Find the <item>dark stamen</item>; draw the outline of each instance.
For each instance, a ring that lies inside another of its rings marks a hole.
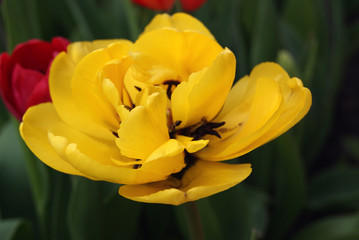
[[[136,86],[134,86],[136,89],[137,90],[140,92],[142,89],[140,87]]]
[[[132,108],[126,105],[124,105],[125,108],[130,111],[132,110]]]
[[[163,81],[163,85],[168,85],[167,88],[166,92],[167,94],[168,99],[171,99],[172,91],[172,86],[175,86],[176,87],[180,82],[176,80],[168,80],[164,82]]]
[[[176,129],[174,129],[182,123],[182,121],[177,121],[173,123],[171,124],[173,125],[171,125],[169,130],[170,138],[174,139],[175,137]]]
[[[133,164],[133,169],[137,169],[141,167],[143,165],[139,164],[135,164],[134,166]]]
[[[143,165],[141,164],[134,164],[133,167],[133,169],[137,169],[141,167]],[[141,159],[136,159],[136,161],[139,161]]]
[[[181,180],[186,171],[196,163],[198,159],[193,156],[186,151],[185,152],[185,162],[186,166],[179,172],[170,175],[173,177],[179,180]]]
[[[195,138],[192,140],[198,140],[200,139],[207,134],[217,136],[215,137],[221,138],[221,137],[217,130],[213,130],[220,127],[224,125],[226,123],[224,122],[207,122],[206,120],[202,120],[204,121],[198,126],[198,124],[179,130],[178,133],[182,135],[189,136]]]
[[[112,132],[112,133],[115,137],[119,138],[118,133],[116,132]]]

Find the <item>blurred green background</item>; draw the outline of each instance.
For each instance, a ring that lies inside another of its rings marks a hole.
[[[206,239],[241,239],[344,240],[359,239],[359,79],[356,72],[359,66],[359,0],[208,0],[203,7],[192,13],[208,27],[221,45],[229,47],[237,56],[237,79],[249,73],[253,66],[264,61],[277,61],[293,76],[299,77],[312,92],[313,104],[309,114],[294,128],[279,138],[234,161],[252,163],[253,172],[249,178],[239,185],[219,194],[197,201],[205,232]],[[183,207],[136,203],[117,195],[118,186],[108,183],[91,181],[84,178],[69,176],[53,171],[34,158],[22,142],[18,133],[18,124],[7,112],[1,102],[0,117],[0,239],[75,239],[189,239]],[[19,43],[34,38],[49,40],[54,36],[64,36],[72,41],[111,38],[125,38],[134,40],[156,13],[134,5],[128,0],[5,0],[1,4],[0,21],[0,51],[10,51]]]

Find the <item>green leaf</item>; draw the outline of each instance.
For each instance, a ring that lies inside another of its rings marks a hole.
[[[214,212],[219,224],[223,238],[221,239],[249,239],[252,233],[257,236],[263,236],[267,226],[268,220],[268,211],[265,209],[268,204],[268,196],[260,190],[253,187],[249,186],[244,183],[240,183],[240,184],[230,189],[210,197],[209,199],[212,204]]]
[[[250,53],[251,65],[254,66],[262,62],[267,61],[271,61],[275,60],[279,43],[277,39],[278,29],[278,21],[275,8],[272,0],[258,0],[257,10],[256,15],[256,20],[253,33],[252,40],[252,45],[250,49]]]
[[[68,37],[72,31],[75,25],[76,25],[71,13],[66,4],[64,0],[50,0],[52,1],[44,0],[37,0],[37,16],[39,20],[39,25],[41,32],[41,38],[49,41],[55,36],[59,36]]]
[[[285,3],[283,16],[285,20],[293,26],[294,26],[297,31],[303,36],[307,36],[310,32],[316,32],[319,26],[317,15],[318,13],[317,8],[316,1],[310,0],[289,0],[285,2]]]
[[[94,36],[89,23],[84,14],[83,10],[80,6],[79,2],[76,0],[65,0],[66,3],[75,21],[77,27],[76,32],[80,33],[79,40],[93,40]]]
[[[198,210],[200,215],[201,220],[205,237],[205,239],[211,240],[212,239],[223,239],[220,225],[220,221],[215,212],[211,203],[208,198],[204,198],[197,201]]]
[[[329,14],[331,25],[330,31],[327,31],[326,24],[321,22],[326,18],[321,17],[319,29],[315,33],[318,37],[318,52],[316,62],[315,70],[313,74],[313,80],[311,84],[311,88],[313,99],[313,104],[308,114],[305,119],[305,131],[303,135],[303,149],[306,149],[304,157],[310,164],[314,163],[313,159],[315,159],[325,143],[333,123],[335,107],[337,103],[337,97],[338,91],[342,82],[342,74],[344,63],[345,31],[343,11],[343,1],[332,0],[328,2],[326,9],[330,10]],[[318,9],[318,17],[322,16],[324,6],[323,4],[322,9]],[[331,36],[330,42],[328,36]]]
[[[198,214],[193,211],[197,211],[200,219],[200,223],[202,227],[205,240],[206,239],[223,239],[219,221],[220,217],[216,213],[214,205],[206,198],[196,201],[195,203],[191,202],[175,207],[175,211],[177,219],[178,224],[181,232],[185,239],[197,240],[197,236],[193,228],[196,228],[196,218],[194,215]]]
[[[347,167],[338,167],[336,166],[332,168],[321,173],[310,181],[308,192],[308,200],[307,204],[310,209],[316,210],[329,209],[333,209],[333,207],[338,207],[353,208],[357,209],[359,206],[359,169]]]
[[[344,146],[345,149],[348,154],[358,161],[359,161],[359,138],[355,136],[349,136],[345,138],[343,142]]]
[[[241,20],[243,24],[243,26],[245,30],[250,37],[250,38],[253,36],[256,23],[257,15],[256,15],[258,7],[260,0],[241,0],[241,5],[239,17]]]
[[[24,158],[25,156],[22,150],[22,144],[18,133],[18,129],[9,121],[4,126],[1,131],[0,138],[0,151],[1,155],[0,160],[0,205],[2,209],[2,216],[5,217],[25,216],[29,218],[34,217],[33,200],[32,202],[30,187],[28,179],[28,175]],[[23,200],[27,198],[27,202]]]
[[[45,239],[60,240],[65,239],[69,239],[69,232],[67,226],[67,212],[63,210],[68,207],[70,191],[71,189],[70,184],[69,175],[49,169],[49,187],[46,192],[46,203],[43,214],[44,227],[46,232]]]
[[[141,204],[125,199],[117,194],[118,185],[115,185],[110,183],[93,181],[82,177],[78,177],[72,176],[72,190],[68,210],[68,226],[70,233],[71,239],[79,240],[84,239],[88,240],[95,239],[133,239],[137,234],[138,229],[142,229],[139,225],[139,218],[141,211]]]
[[[41,36],[38,20],[36,0],[29,0],[25,1],[19,0],[4,0],[1,5],[1,9],[4,22],[4,26],[6,33],[8,45],[8,50],[11,51],[16,45],[20,43],[28,40],[32,38],[40,38]]]
[[[204,24],[211,32],[219,43],[224,47],[228,47],[235,55],[237,59],[237,74],[236,79],[249,73],[248,58],[248,49],[244,33],[244,29],[243,25],[242,20],[239,13],[242,9],[242,0],[228,0],[225,5],[217,1],[209,1],[202,7],[197,11],[193,13],[194,16],[204,23]]]
[[[268,192],[272,189],[273,175],[273,165],[276,160],[275,149],[275,142],[272,141],[260,147],[245,155],[240,157],[241,162],[248,162],[252,164],[253,171],[248,179],[248,182],[253,185]]]
[[[305,185],[305,178],[303,162],[299,150],[298,146],[291,132],[287,132],[275,141],[277,153],[273,166],[273,172],[275,175],[275,186],[274,190],[275,196],[273,205],[274,209],[273,214],[268,227],[268,235],[269,239],[282,239],[292,226],[303,205],[306,192]]]
[[[317,239],[324,240],[346,240],[359,239],[359,216],[356,212],[356,214],[351,214],[339,216],[328,217],[309,224],[301,231],[294,236],[291,240],[319,240]]]
[[[2,128],[6,123],[9,119],[9,115],[7,110],[3,103],[3,101],[0,101],[0,130],[1,132]]]
[[[130,34],[130,39],[133,41],[135,41],[138,37],[140,33],[139,25],[138,20],[139,18],[138,14],[139,15],[135,8],[133,4],[130,0],[124,0],[123,3],[125,9],[126,9],[125,13],[127,18],[127,25],[129,26]]]
[[[98,182],[94,182],[90,180],[86,179],[82,177],[77,177],[73,176],[72,179],[72,191],[68,208],[68,226],[70,233],[71,239],[82,240],[101,239],[101,232],[100,228],[101,224],[101,201],[100,186]]]
[[[126,199],[118,194],[118,185],[112,184],[112,190],[110,190],[109,198],[106,199],[103,203],[103,207],[101,213],[101,222],[102,234],[101,239],[105,240],[108,239],[120,239],[127,240],[135,239],[143,230],[144,226],[141,225],[141,214],[143,211],[143,204],[141,203]],[[157,222],[152,221],[153,225]],[[156,212],[152,214],[156,215]]]
[[[145,230],[147,234],[150,239],[166,239],[171,238],[168,236],[174,233],[172,232],[167,231],[172,228],[171,227],[171,223],[172,209],[173,207],[168,205],[152,204],[148,204],[144,206],[143,207],[145,216],[146,224]],[[171,237],[176,237],[172,235]]]
[[[175,216],[176,222],[180,232],[184,239],[189,239],[190,236],[188,227],[187,222],[187,220],[185,210],[183,205],[178,205],[180,206],[175,206],[174,209]]]
[[[30,225],[27,221],[20,219],[2,219],[4,220],[0,220],[0,239],[3,240],[28,240],[33,239]]]

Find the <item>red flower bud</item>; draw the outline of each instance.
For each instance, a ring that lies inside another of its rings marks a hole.
[[[135,3],[142,6],[153,10],[160,11],[169,11],[173,7],[175,0],[131,0]]]
[[[16,46],[12,54],[2,53],[0,56],[0,93],[4,103],[10,112],[20,121],[21,121],[23,115],[28,108],[37,104],[51,101],[48,84],[48,77],[51,64],[56,55],[62,51],[66,51],[67,46],[70,42],[66,39],[61,37],[54,37],[51,42],[48,42],[36,39],[27,41]]]
[[[193,11],[201,7],[206,1],[207,0],[180,0],[182,7],[184,11]]]
[[[135,3],[144,7],[157,11],[167,11],[171,10],[175,2],[175,0],[131,0]],[[203,5],[206,0],[180,0],[182,7],[184,11],[193,11],[199,8]]]

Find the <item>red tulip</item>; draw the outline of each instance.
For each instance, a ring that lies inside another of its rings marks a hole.
[[[2,53],[0,56],[0,93],[4,103],[10,112],[20,121],[21,121],[23,115],[28,108],[37,104],[51,101],[48,84],[48,77],[51,64],[56,55],[62,51],[66,51],[67,46],[70,42],[66,39],[61,37],[54,37],[51,42],[48,42],[36,39],[27,41],[16,46],[12,54]]]
[[[193,11],[201,7],[206,1],[207,0],[180,0],[182,7],[184,11]]]
[[[160,11],[168,11],[173,7],[175,0],[131,0],[135,3],[142,6],[153,10]]]
[[[135,3],[142,6],[153,10],[160,11],[167,11],[171,10],[175,2],[175,0],[131,0]],[[206,0],[180,0],[182,7],[184,11],[193,11],[197,9],[203,5]]]

